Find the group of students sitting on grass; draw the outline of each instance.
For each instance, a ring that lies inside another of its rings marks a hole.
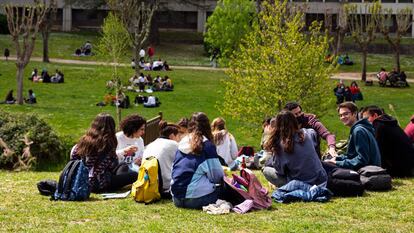
[[[139,92],[143,92],[164,91],[173,91],[174,86],[171,79],[166,74],[163,78],[158,75],[154,78],[149,74],[145,75],[141,72],[139,76],[135,74],[129,80],[129,86],[126,88],[129,90]]]
[[[354,102],[358,100],[363,100],[363,96],[361,91],[356,81],[352,81],[351,85],[350,86],[346,86],[343,81],[344,80],[340,80],[340,81],[337,85],[333,90],[335,95],[337,99],[336,103],[339,104],[346,101],[350,101]]]
[[[36,69],[35,67],[28,79],[31,81],[35,82],[52,83],[64,83],[64,75],[60,70],[56,69],[54,75],[50,76],[46,68],[43,68],[41,74],[39,75],[37,67]]]
[[[407,81],[407,76],[404,71],[398,72],[397,68],[395,66],[392,71],[388,73],[386,71],[384,68],[381,68],[379,73],[377,73],[377,77],[379,81],[379,85],[383,87],[387,86],[388,85],[392,87],[409,87],[409,85]]]
[[[198,209],[215,202],[224,195],[223,182],[225,175],[223,166],[229,167],[233,166],[237,156],[237,144],[234,136],[227,131],[224,120],[220,118],[214,119],[211,125],[206,113],[195,112],[189,120],[185,119],[176,124],[160,121],[160,137],[145,147],[142,137],[145,133],[146,120],[138,115],[127,116],[120,124],[121,132],[115,132],[115,120],[108,114],[99,114],[92,123],[90,128],[71,151],[71,159],[83,159],[90,170],[89,179],[92,191],[98,193],[116,190],[137,180],[138,169],[143,159],[153,156],[158,160],[161,171],[162,185],[161,196],[172,200],[177,207]],[[267,180],[281,190],[292,182],[301,182],[319,187],[326,187],[331,172],[338,168],[357,170],[368,165],[381,166],[393,177],[409,177],[414,175],[414,152],[413,141],[400,127],[397,121],[377,106],[368,106],[359,111],[353,102],[342,102],[337,109],[339,117],[343,124],[351,129],[346,153],[338,154],[335,145],[335,138],[313,114],[305,114],[298,103],[291,102],[264,126],[263,148],[270,156],[265,157],[263,173]],[[319,138],[326,139],[329,148],[329,156],[321,160]],[[407,126],[413,136],[414,126]]]
[[[4,100],[5,101],[1,101],[0,104],[13,104],[17,101],[16,100],[13,95],[13,90],[10,90],[7,94]],[[29,89],[27,98],[24,99],[26,103],[30,104],[34,104],[37,103],[36,96],[32,89]]]

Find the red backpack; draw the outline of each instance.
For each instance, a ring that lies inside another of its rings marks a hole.
[[[232,204],[237,205],[241,203],[246,200],[253,200],[253,208],[258,210],[263,209],[267,209],[271,206],[272,202],[271,198],[268,195],[268,190],[263,187],[260,182],[252,171],[248,169],[242,169],[240,172],[240,176],[233,174],[232,178],[224,177],[225,187],[225,191],[227,196],[226,199],[231,200]]]

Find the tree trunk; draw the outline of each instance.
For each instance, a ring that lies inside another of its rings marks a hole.
[[[51,34],[47,31],[42,31],[43,50],[43,62],[47,62],[48,64],[50,61],[49,62],[48,47],[49,34]]]
[[[16,64],[17,70],[16,76],[17,86],[17,94],[16,92],[17,98],[17,103],[21,105],[24,103],[23,94],[23,83],[24,65],[22,64],[18,63]]]
[[[152,19],[149,36],[149,40],[148,40],[151,44],[155,45],[159,45],[160,43],[160,38],[158,22],[157,16],[155,13],[152,18]]]
[[[367,52],[368,54],[367,48],[364,48],[362,52],[362,75],[361,79],[364,83],[366,80],[366,74],[367,66],[366,68]]]
[[[338,35],[336,47],[336,54],[340,54],[342,49],[342,45],[343,41],[344,33],[343,34],[340,30],[338,33]]]
[[[141,48],[137,46],[136,46],[133,48],[134,52],[133,50],[135,65],[135,74],[138,75],[139,75],[140,71],[140,67],[138,63],[139,63],[140,55],[139,57],[139,52]]]
[[[402,72],[401,71],[400,64],[400,47],[399,45],[395,45],[395,62],[398,73]]]

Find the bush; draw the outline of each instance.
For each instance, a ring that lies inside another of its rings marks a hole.
[[[4,15],[0,14],[0,34],[9,34],[9,31],[7,21],[7,17]]]
[[[8,113],[0,110],[0,137],[14,153],[10,157],[5,155],[4,150],[0,158],[0,168],[13,169],[23,169],[20,167],[14,167],[23,153],[23,150],[26,146],[24,140],[26,134],[28,139],[33,142],[30,146],[30,152],[32,156],[36,158],[36,160],[34,164],[37,169],[41,167],[43,168],[52,166],[55,164],[61,163],[65,158],[65,154],[67,150],[59,138],[49,125],[43,120],[32,114],[12,113]]]

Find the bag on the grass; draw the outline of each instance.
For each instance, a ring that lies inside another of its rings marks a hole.
[[[328,175],[328,181],[327,188],[334,193],[335,196],[349,197],[350,196],[361,196],[364,191],[364,186],[361,182],[359,174],[353,170],[341,168],[334,168]]]
[[[49,180],[43,180],[37,183],[37,187],[41,195],[48,196],[53,196],[57,188],[57,183],[55,180],[51,180],[47,179]]]
[[[360,174],[362,183],[367,190],[379,191],[390,190],[392,187],[392,179],[385,169],[381,168],[382,167],[375,166],[369,165],[371,166],[365,166],[358,170],[359,175]]]
[[[139,169],[137,181],[133,185],[131,190],[131,194],[134,200],[138,202],[142,202],[147,204],[159,200],[161,196],[159,191],[162,186],[161,175],[158,160],[154,157],[148,157],[142,161],[142,163]]]
[[[336,151],[338,155],[341,154],[346,154],[346,153],[348,146],[348,141],[346,140],[340,140],[336,142],[335,147]],[[331,159],[332,157],[329,153],[329,149],[328,147],[326,151],[322,156],[322,161],[327,159]]]
[[[246,200],[253,200],[253,209],[266,209],[270,207],[272,203],[271,199],[268,195],[268,190],[263,187],[260,182],[251,170],[247,169],[242,169],[240,172],[240,176],[235,174],[232,175],[232,178],[224,177],[224,199],[230,202],[234,205],[237,205],[241,203]]]
[[[72,201],[83,201],[88,199],[90,195],[89,176],[89,170],[84,164],[83,160],[72,160],[67,163],[60,176],[58,183],[57,188],[54,194],[51,199],[53,200]]]

